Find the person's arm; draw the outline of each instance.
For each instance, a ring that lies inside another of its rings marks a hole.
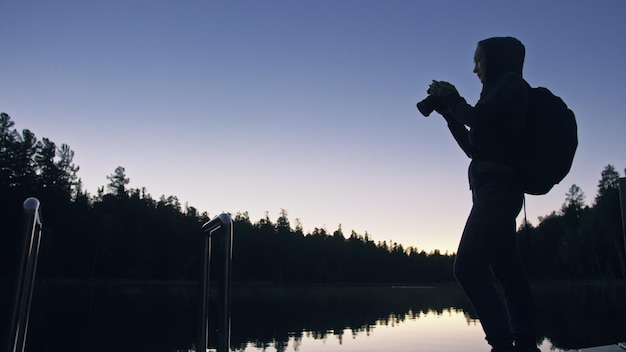
[[[465,125],[454,118],[451,114],[447,112],[443,112],[442,115],[446,121],[449,130],[456,141],[461,148],[470,159],[474,153],[473,154],[473,149],[469,139],[469,132]]]
[[[506,110],[510,108],[513,101],[524,94],[523,90],[525,87],[522,80],[516,74],[513,73],[503,76],[497,84],[483,97],[479,101],[474,107],[470,105],[458,94],[450,96],[448,103],[448,112],[457,120],[467,126],[473,128],[494,125]]]

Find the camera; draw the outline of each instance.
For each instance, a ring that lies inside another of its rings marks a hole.
[[[436,109],[440,106],[441,106],[441,100],[438,98],[432,95],[430,95],[430,89],[428,89],[427,93],[429,94],[426,98],[421,101],[417,103],[417,108],[423,116],[427,117]]]

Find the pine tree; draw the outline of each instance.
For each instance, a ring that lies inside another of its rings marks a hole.
[[[125,168],[121,166],[117,166],[112,175],[107,176],[109,183],[107,187],[110,193],[116,196],[121,197],[128,195],[126,188],[130,181],[126,176],[125,172]]]

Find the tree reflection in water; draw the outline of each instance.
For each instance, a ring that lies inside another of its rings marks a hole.
[[[238,351],[253,352],[259,351],[272,352],[296,351],[307,352],[338,351],[350,352],[373,351],[390,351],[399,352],[421,350],[433,352],[438,352],[460,350],[484,350],[485,343],[482,339],[482,331],[478,321],[471,319],[461,310],[450,308],[440,313],[432,311],[426,313],[420,312],[408,312],[403,316],[393,314],[386,319],[377,320],[373,326],[369,326],[358,329],[345,329],[341,331],[328,331],[322,334],[315,332],[305,332],[291,336],[288,341],[275,341],[269,344],[249,343],[245,346],[239,346]]]
[[[485,349],[482,332],[469,304],[456,284],[431,287],[330,286],[284,286],[233,286],[231,344],[234,350],[251,350],[316,352],[324,349],[348,352],[367,350],[388,350],[392,343],[394,351],[424,350],[435,351],[444,346],[449,350],[464,350],[450,344],[475,344],[477,350]],[[196,340],[197,306],[196,286],[192,284],[164,285],[86,285],[39,285],[34,294],[28,347],[29,352],[60,350],[175,352],[190,350]],[[624,285],[571,284],[538,286],[536,290],[540,335],[547,340],[542,349],[560,350],[609,344],[626,340],[626,292]],[[215,316],[211,316],[211,326],[217,326]],[[216,332],[212,331],[211,341],[215,341]]]
[[[249,342],[253,342],[257,348],[267,347],[271,344],[285,345],[291,337],[297,340],[306,332],[316,339],[323,339],[329,335],[342,335],[346,330],[355,335],[362,333],[369,334],[376,325],[392,325],[429,312],[440,314],[451,307],[469,308],[467,301],[455,285],[447,285],[433,288],[353,287],[330,287],[304,286],[292,287],[288,289],[267,287],[253,290],[244,290],[233,297],[232,347],[243,348]],[[406,316],[409,311],[411,316]],[[239,316],[243,318],[234,319]]]

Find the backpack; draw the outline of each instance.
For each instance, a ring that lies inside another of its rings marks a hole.
[[[533,88],[529,87],[527,109],[527,125],[523,144],[519,158],[519,171],[524,192],[533,195],[542,195],[547,193],[567,175],[571,167],[578,144],[577,125],[573,111],[569,109],[563,100],[544,87]]]

